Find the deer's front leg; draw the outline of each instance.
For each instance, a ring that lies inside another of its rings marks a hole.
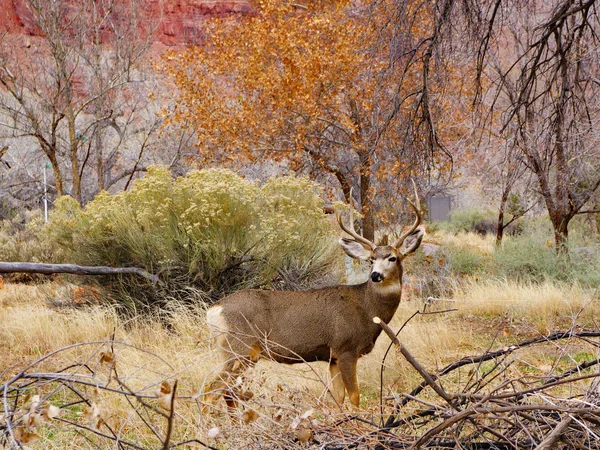
[[[351,404],[359,408],[360,398],[360,394],[356,374],[357,363],[358,357],[353,354],[346,354],[340,355],[337,361],[337,364],[341,373],[343,382],[348,393]]]

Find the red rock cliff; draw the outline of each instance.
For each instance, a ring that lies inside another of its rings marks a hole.
[[[203,23],[207,17],[246,12],[250,10],[248,0],[217,1],[185,0],[165,0],[161,2],[154,0],[139,0],[140,9],[148,14],[148,19],[153,28],[156,26],[157,30],[154,35],[155,42],[170,46],[199,42],[203,35]],[[34,36],[38,34],[32,20],[31,15],[26,5],[26,0],[0,0],[0,32],[7,32],[15,34],[22,34]],[[77,5],[77,0],[64,2],[73,5]]]

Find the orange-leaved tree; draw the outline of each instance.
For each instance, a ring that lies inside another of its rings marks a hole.
[[[355,186],[363,217],[363,234],[371,240],[374,236],[376,198],[389,183],[397,188],[399,179],[422,169],[431,152],[424,154],[415,137],[425,129],[412,126],[409,111],[423,111],[429,104],[423,90],[427,46],[420,45],[416,37],[402,44],[413,49],[403,57],[396,57],[401,49],[390,47],[391,33],[382,26],[379,8],[361,7],[344,0],[331,2],[309,1],[302,4],[265,0],[253,5],[250,13],[211,20],[205,45],[192,47],[182,52],[173,51],[166,55],[163,68],[169,73],[178,89],[177,107],[166,116],[167,123],[192,123],[198,136],[198,153],[203,164],[243,164],[267,158],[284,163],[296,170],[335,177],[349,202],[351,186]],[[426,8],[420,8],[410,18],[416,24],[410,32],[427,34],[434,24]],[[385,204],[395,203],[395,199],[385,195]]]

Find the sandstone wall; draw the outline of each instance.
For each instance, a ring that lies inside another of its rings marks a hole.
[[[203,23],[206,17],[248,12],[250,8],[247,0],[222,1],[176,0],[139,0],[141,11],[148,16],[149,28],[157,28],[153,36],[154,41],[168,46],[180,45],[201,42],[203,34]],[[35,36],[39,34],[34,25],[25,0],[0,0],[0,32]],[[78,0],[65,1],[65,3],[73,5],[69,9],[76,7]]]

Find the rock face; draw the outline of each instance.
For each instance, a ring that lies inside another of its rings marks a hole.
[[[0,26],[3,31],[7,31],[12,33],[17,32],[24,29],[24,25],[21,19],[19,14],[16,9],[13,0],[0,0]]]
[[[250,8],[247,1],[213,1],[174,0],[170,1],[166,1],[162,11],[163,16],[156,34],[157,41],[167,45],[176,45],[193,43],[198,42],[202,39],[202,23],[207,17],[214,16],[221,16],[229,14],[249,12]],[[158,7],[156,13],[152,15],[156,17],[161,13]],[[154,5],[159,2],[151,0],[147,3]]]
[[[201,42],[203,35],[203,22],[209,17],[250,12],[250,6],[248,0],[235,0],[231,1],[167,0],[162,1],[152,0],[138,0],[141,12],[147,15],[145,19],[156,30],[153,35],[153,40],[157,43],[169,46],[183,45]],[[39,32],[34,25],[31,14],[27,6],[27,0],[0,0],[0,32],[33,36],[39,35]],[[65,15],[77,7],[79,0],[62,0],[65,5]],[[114,0],[118,2],[131,0]]]

